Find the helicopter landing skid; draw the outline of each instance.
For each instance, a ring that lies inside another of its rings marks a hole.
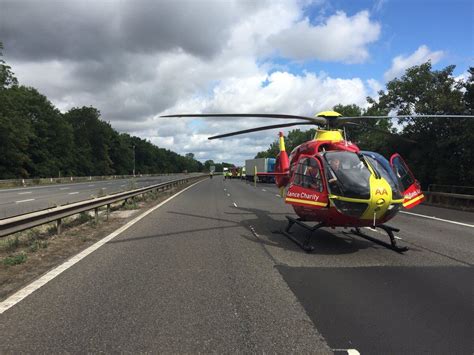
[[[324,223],[320,223],[312,227],[311,227],[304,223],[298,218],[298,219],[293,218],[289,216],[285,216],[288,220],[288,224],[285,230],[280,232],[284,235],[291,240],[301,248],[308,253],[310,253],[315,250],[314,246],[310,245],[310,241],[312,236],[312,233],[316,230],[324,226]],[[310,231],[311,232],[306,238],[304,242],[302,242],[296,238],[290,233],[290,229],[292,228],[294,224],[296,224]]]
[[[370,236],[363,233],[359,227],[354,227],[356,228],[351,230],[352,233],[358,236],[371,241],[378,244],[386,247],[400,253],[407,251],[409,247],[400,247],[396,244],[396,240],[393,232],[399,232],[399,229],[390,226],[384,225],[378,225],[376,227],[384,230],[388,235],[390,239],[390,244]]]

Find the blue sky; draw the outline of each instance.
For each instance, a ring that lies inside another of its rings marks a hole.
[[[369,45],[370,58],[367,62],[356,64],[344,64],[314,60],[306,62],[296,62],[278,58],[278,63],[287,66],[291,72],[298,73],[305,71],[326,72],[332,76],[343,77],[359,77],[365,79],[373,78],[384,82],[383,74],[390,67],[392,58],[401,55],[406,56],[414,52],[420,45],[426,45],[433,51],[441,50],[445,53],[443,57],[433,68],[439,69],[452,64],[456,65],[455,74],[460,75],[474,64],[474,1],[462,0],[445,1],[439,0],[387,0],[369,1],[365,0],[349,1],[338,0],[327,2],[323,5],[315,4],[306,8],[304,13],[315,25],[321,22],[321,12],[330,15],[338,11],[344,11],[349,17],[361,11],[369,9],[371,20],[379,22],[381,26],[381,32],[379,40]]]

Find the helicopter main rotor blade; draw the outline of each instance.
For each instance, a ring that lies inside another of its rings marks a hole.
[[[407,142],[414,143],[418,143],[415,141],[396,134],[380,129],[369,126],[362,125],[354,122],[345,122],[344,125],[348,125],[360,127],[366,129],[367,129],[385,134],[385,135],[390,136]]]
[[[324,118],[303,116],[295,115],[281,114],[247,113],[233,113],[229,114],[183,114],[163,115],[159,117],[260,117],[265,118],[288,119],[300,119],[322,125],[326,123],[326,121]]]
[[[345,117],[347,116],[341,117],[337,117],[337,121],[343,122],[346,121],[356,120],[371,119],[394,118],[474,118],[474,115],[396,115],[392,116],[361,116]]]
[[[273,125],[265,126],[258,127],[244,130],[232,132],[220,135],[214,136],[208,138],[209,140],[227,137],[237,135],[253,132],[267,130],[277,128],[289,127],[299,125],[315,125],[314,123],[310,122],[302,121],[298,122],[294,122],[290,123]]]

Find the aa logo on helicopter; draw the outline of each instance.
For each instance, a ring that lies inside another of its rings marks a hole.
[[[376,195],[388,195],[388,193],[386,189],[384,188],[377,188],[375,192]]]

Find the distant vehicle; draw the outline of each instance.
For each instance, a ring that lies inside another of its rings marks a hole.
[[[271,173],[275,171],[276,158],[258,158],[254,159],[250,159],[245,161],[245,171],[246,179],[253,182],[255,175],[255,170],[257,170],[257,175],[260,173]],[[258,181],[262,182],[271,183],[275,182],[274,176],[267,175],[265,176],[258,176]]]

